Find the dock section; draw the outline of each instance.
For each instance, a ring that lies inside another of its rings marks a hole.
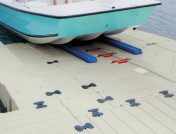
[[[0,72],[0,99],[9,112],[4,113],[0,113],[0,134],[55,134],[76,134],[78,133],[89,134],[175,134],[176,132],[176,78],[176,41],[151,34],[136,30],[130,29],[121,34],[110,37],[116,39],[128,44],[132,44],[137,48],[141,49],[143,53],[139,55],[134,55],[122,50],[109,45],[100,41],[92,43],[88,45],[81,45],[78,49],[88,53],[97,58],[97,63],[92,64],[88,64],[81,60],[69,54],[63,50],[49,45],[36,45],[28,43],[17,43],[6,45],[0,44],[0,59],[1,63]]]

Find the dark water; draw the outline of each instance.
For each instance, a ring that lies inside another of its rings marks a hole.
[[[154,13],[151,17],[148,23],[139,28],[141,30],[149,32],[163,36],[174,39],[176,40],[176,0],[160,0],[162,3],[162,5],[156,7],[156,11]]]
[[[144,25],[139,27],[138,29],[148,32],[149,32],[163,36],[174,39],[176,40],[176,4],[176,0],[159,0],[163,3],[162,4],[161,6],[157,6],[156,10],[152,16],[151,17],[149,21],[149,22]],[[0,26],[0,41],[6,44],[9,44],[15,42],[24,42],[24,40],[23,40],[5,29]]]
[[[0,41],[4,44],[9,44],[17,42],[25,42],[25,40],[17,36],[11,32],[1,26],[0,27]]]
[[[0,99],[0,113],[6,113],[7,111],[7,107],[6,109],[1,101]]]

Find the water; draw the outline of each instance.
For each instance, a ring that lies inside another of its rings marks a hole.
[[[6,113],[7,111],[7,107],[6,109],[1,101],[0,99],[0,113]]]
[[[139,27],[139,29],[144,31],[149,32],[163,36],[174,39],[176,40],[176,13],[175,8],[176,10],[176,3],[175,5],[176,0],[159,0],[163,3],[162,4],[161,6],[157,6],[156,10],[152,16],[151,17],[149,21],[149,22],[144,25]],[[0,41],[4,43],[4,44],[8,44],[16,42],[24,42],[24,40],[18,37],[5,29],[1,27],[0,28]]]
[[[17,42],[25,42],[25,40],[17,36],[11,32],[1,26],[0,27],[0,41],[4,44],[9,44]]]
[[[162,5],[156,7],[156,11],[154,13],[151,17],[148,23],[140,27],[139,29],[144,31],[149,32],[163,36],[174,39],[176,40],[176,10],[175,12],[176,6],[176,0],[160,0],[162,3]]]

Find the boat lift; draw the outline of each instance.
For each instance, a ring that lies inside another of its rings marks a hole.
[[[88,63],[96,63],[97,62],[97,58],[90,54],[82,50],[72,46],[62,45],[59,47],[62,48],[64,50],[77,57]]]
[[[98,39],[99,40],[107,44],[108,45],[110,45],[114,47],[122,50],[135,55],[138,55],[142,54],[142,50],[139,48],[129,44],[113,39],[109,37],[103,36]],[[94,56],[85,51],[73,46],[74,45],[61,45],[60,48],[61,48],[65,51],[75,56],[88,63],[97,63],[97,58]],[[113,53],[110,53],[106,55],[108,57],[113,55]],[[129,59],[126,59],[122,61],[126,62],[129,61],[127,60]],[[119,61],[116,62],[119,63]],[[115,63],[114,61],[113,63]]]

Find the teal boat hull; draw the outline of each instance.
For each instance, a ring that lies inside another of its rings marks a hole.
[[[153,12],[156,6],[152,6],[130,9],[118,11],[115,11],[104,13],[93,14],[81,16],[74,16],[66,18],[61,18],[46,16],[19,11],[3,5],[0,5],[0,24],[9,29],[28,40],[31,42],[40,44],[53,42],[57,40],[64,39],[68,39],[68,42],[69,41],[80,36],[95,34],[101,34],[112,31],[117,30],[123,29],[134,26],[141,25],[147,22],[147,21]],[[41,41],[43,38],[43,42]]]

